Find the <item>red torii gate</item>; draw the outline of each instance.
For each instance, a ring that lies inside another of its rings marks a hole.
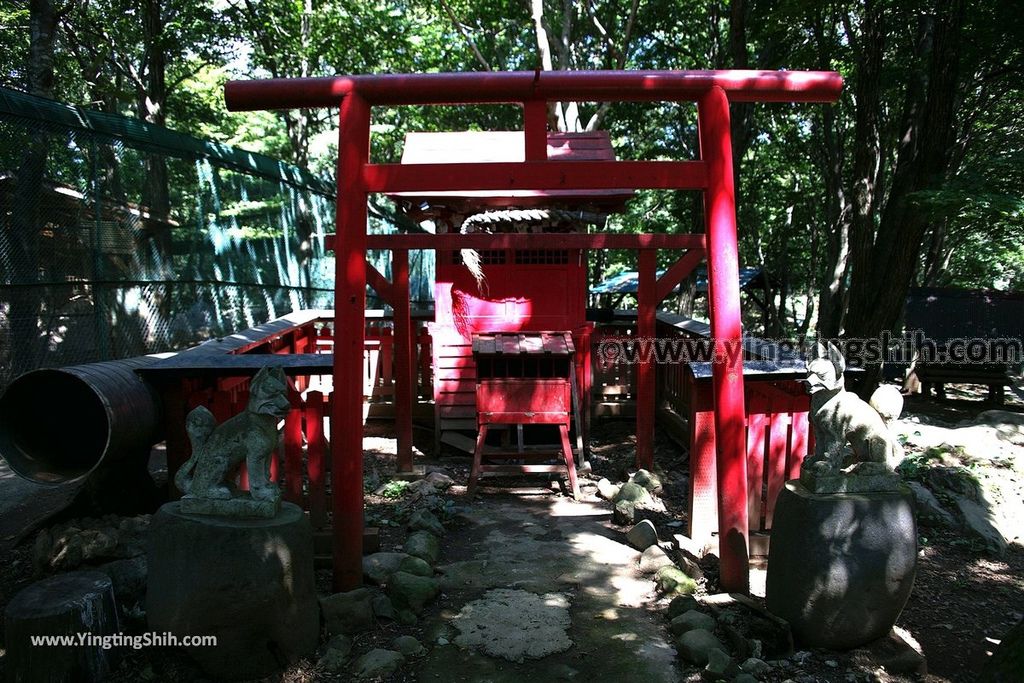
[[[715,406],[721,583],[725,591],[749,591],[745,424],[735,207],[729,102],[835,102],[843,82],[836,72],[718,71],[541,72],[537,71],[354,76],[229,82],[224,89],[229,110],[340,107],[335,302],[334,396],[331,423],[335,590],[349,590],[361,584],[363,528],[362,374],[368,248],[392,248],[395,258],[394,300],[409,300],[400,290],[408,287],[408,249],[492,248],[498,238],[515,248],[565,248],[566,239],[580,242],[579,248],[639,248],[638,337],[654,337],[657,297],[667,283],[656,280],[656,248],[683,248],[707,251],[711,329],[716,359],[712,380]],[[367,236],[367,194],[434,191],[520,189],[684,189],[704,191],[706,235],[405,235]],[[465,164],[370,164],[370,107],[377,105],[425,105],[516,103],[524,107],[525,162]],[[697,161],[546,161],[548,101],[696,101],[701,159]],[[649,364],[638,367],[638,462],[652,461],[654,370]],[[401,451],[407,451],[411,429],[411,358],[402,359],[411,347],[407,338],[397,358],[396,410]],[[395,306],[396,336],[409,336],[408,306]],[[693,259],[684,259],[670,270],[678,276]]]

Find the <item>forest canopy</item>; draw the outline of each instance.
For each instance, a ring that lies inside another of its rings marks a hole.
[[[336,156],[336,111],[228,113],[221,90],[227,79],[369,73],[546,69],[820,69],[840,71],[846,83],[837,105],[732,105],[733,137],[737,174],[741,263],[767,272],[762,332],[769,335],[869,336],[898,325],[906,292],[914,285],[1021,290],[1024,285],[1024,239],[1021,232],[1024,171],[1024,124],[1020,113],[1024,16],[1014,2],[967,3],[963,0],[734,0],[727,2],[688,0],[381,0],[0,0],[0,84],[54,99],[131,117],[274,156],[329,176]],[[684,159],[696,157],[696,109],[675,104],[563,102],[549,112],[553,130],[607,129],[622,159]],[[373,156],[395,161],[406,131],[516,129],[522,124],[517,107],[385,107],[374,111]],[[693,193],[643,193],[605,227],[613,231],[690,232],[702,230],[701,202]],[[613,253],[598,260],[593,280],[634,268],[633,255]],[[693,303],[684,291],[677,306],[691,313]]]

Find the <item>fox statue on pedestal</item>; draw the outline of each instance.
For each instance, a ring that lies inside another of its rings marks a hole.
[[[273,517],[279,507],[281,495],[278,485],[270,480],[270,460],[279,443],[278,425],[290,409],[287,379],[282,368],[264,368],[251,380],[249,401],[245,410],[218,425],[209,410],[200,405],[187,415],[186,427],[192,447],[192,456],[177,472],[174,479],[176,485],[185,495],[182,499],[182,510],[188,512],[229,516]],[[242,462],[247,464],[249,495],[237,490],[234,482]]]
[[[895,387],[884,386],[877,388],[869,403],[844,388],[845,360],[841,352],[830,342],[827,349],[819,342],[815,346],[807,367],[808,375],[805,381],[810,398],[810,417],[814,431],[815,445],[814,454],[804,462],[803,472],[818,475],[839,474],[844,465],[845,448],[848,443],[853,451],[853,464],[857,471],[874,474],[889,473],[902,460],[904,453],[902,447],[886,425],[897,418],[902,410],[903,397]],[[860,466],[859,463],[877,463],[871,466]]]

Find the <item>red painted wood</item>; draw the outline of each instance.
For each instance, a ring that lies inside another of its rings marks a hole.
[[[664,300],[679,283],[686,279],[693,270],[703,261],[705,254],[703,250],[697,249],[691,249],[684,254],[657,280],[655,298],[658,303]]]
[[[546,160],[548,156],[547,111],[546,102],[539,100],[532,100],[524,103],[524,159],[532,161]]]
[[[307,393],[304,412],[305,431],[307,446],[307,459],[306,466],[308,479],[310,520],[314,529],[322,529],[328,525],[326,502],[326,478],[325,473],[323,420],[325,404],[323,394],[317,391]]]
[[[303,430],[302,426],[303,410],[301,399],[297,393],[289,392],[289,397],[292,407],[285,418],[283,435],[284,445],[284,458],[285,482],[284,499],[306,509],[303,492],[303,456],[302,452]]]
[[[395,298],[395,294],[393,290],[393,285],[368,262],[366,264],[366,275],[368,284],[374,289],[380,299],[393,306]]]
[[[413,371],[413,356],[414,352],[410,314],[409,260],[407,251],[397,249],[392,251],[392,264],[394,297],[392,301],[395,335],[395,352],[394,356],[395,380],[395,426],[397,434],[397,471],[405,473],[413,472],[413,435],[412,412],[413,408],[415,379]]]
[[[641,359],[636,366],[637,378],[636,423],[636,467],[650,470],[654,467],[654,422],[656,405],[655,388],[655,366],[651,358]],[[658,302],[656,298],[656,276],[657,256],[654,250],[642,250],[638,256],[638,318],[637,337],[645,343],[651,343],[656,335],[656,311]]]
[[[363,516],[362,388],[366,274],[367,190],[361,183],[362,169],[369,159],[370,106],[361,96],[353,94],[344,98],[340,108],[339,157],[337,171],[338,185],[337,224],[340,244],[336,252],[335,294],[336,334],[334,357],[334,388],[331,415],[331,437],[334,577],[334,591],[352,590],[362,584]]]
[[[476,406],[481,420],[489,423],[522,424],[569,422],[567,417],[571,412],[570,384],[566,378],[501,378],[497,379],[482,379],[477,382]]]
[[[809,426],[807,401],[795,400],[792,416],[791,444],[787,464],[787,480],[799,478],[802,464],[808,453],[809,437]]]
[[[728,97],[722,87],[713,87],[698,100],[698,116],[701,157],[708,164],[708,187],[705,193],[705,216],[708,239],[709,303],[711,330],[716,352],[712,383],[714,393],[719,505],[720,580],[723,590],[747,593],[749,589],[749,529],[747,515],[747,477],[744,453],[744,428],[745,416],[742,361],[740,350],[741,326],[739,294],[738,253],[735,217],[735,198]]]
[[[705,249],[705,236],[701,234],[627,234],[605,233],[514,233],[486,234],[480,233],[465,235],[456,233],[430,234],[395,233],[368,235],[367,240],[367,249],[431,249],[452,251],[467,248],[481,250],[513,249],[517,250],[540,249]],[[327,249],[334,250],[334,235],[327,235]]]
[[[276,79],[227,82],[224,96],[230,111],[269,109],[333,107],[355,91],[369,104],[425,104],[514,103],[536,100],[629,101],[696,101],[712,87],[722,88],[734,102],[835,102],[842,87],[842,78],[838,73],[819,71],[679,71],[545,71],[361,75],[324,78]]]
[[[717,545],[714,535],[718,530],[718,498],[717,485],[715,423],[712,398],[709,392],[700,390],[696,383],[692,383],[690,397],[691,410],[690,417],[690,447],[689,462],[690,466],[689,525],[689,535],[696,543]]]
[[[707,171],[703,162],[691,161],[549,161],[501,162],[466,164],[371,164],[363,170],[364,183],[368,191],[380,193],[433,193],[456,187],[470,190],[535,191],[539,192],[566,190],[619,190],[623,188],[678,189],[704,189],[707,184]]]
[[[747,492],[748,519],[751,529],[759,529],[763,511],[763,491],[767,428],[770,421],[767,402],[763,395],[754,393],[749,396],[747,404],[747,431],[746,450],[748,483]]]
[[[787,448],[789,444],[790,415],[788,411],[789,401],[784,399],[776,398],[772,400],[771,423],[768,446],[767,493],[768,504],[765,510],[765,529],[771,528],[775,502],[784,485],[787,478]]]

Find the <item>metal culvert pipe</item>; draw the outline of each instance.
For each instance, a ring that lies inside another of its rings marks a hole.
[[[0,398],[0,454],[16,474],[39,483],[61,484],[85,478],[103,462],[149,454],[151,446],[163,439],[158,394],[135,373],[136,369],[160,360],[160,356],[143,356],[122,360],[31,371],[15,379]]]

